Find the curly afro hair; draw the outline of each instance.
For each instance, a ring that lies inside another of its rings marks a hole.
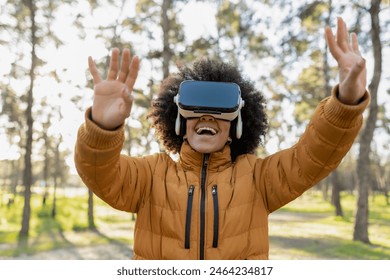
[[[174,97],[178,92],[180,83],[185,80],[232,82],[238,84],[241,90],[241,94],[242,98],[245,102],[245,106],[241,109],[241,113],[243,125],[242,135],[240,139],[235,138],[235,130],[237,118],[232,121],[230,134],[233,141],[230,145],[232,162],[239,155],[247,153],[254,153],[256,149],[261,143],[261,136],[264,136],[268,127],[267,117],[265,113],[265,99],[262,93],[255,89],[254,83],[243,77],[238,68],[231,64],[223,62],[219,60],[206,58],[195,61],[191,68],[186,66],[180,68],[178,73],[173,74],[168,77],[162,82],[159,93],[152,103],[152,107],[151,112],[148,117],[152,120],[152,125],[156,130],[156,134],[164,147],[169,152],[178,153],[184,140],[182,136],[175,135],[175,122],[178,110],[177,106],[174,102]]]

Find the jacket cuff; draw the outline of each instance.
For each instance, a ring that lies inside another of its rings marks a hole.
[[[118,145],[122,145],[124,140],[124,123],[115,130],[107,130],[103,129],[93,122],[91,118],[91,107],[86,110],[85,116],[85,123],[80,126],[79,131],[79,136],[83,142],[84,142],[89,146],[93,148],[99,148],[101,149],[112,148]]]
[[[325,100],[324,111],[324,115],[327,120],[332,124],[337,127],[344,128],[348,128],[353,127],[361,124],[361,118],[359,118],[362,114],[368,105],[370,101],[370,95],[367,90],[357,105],[348,105],[341,102],[337,97],[338,93],[338,85],[333,88],[331,96]]]

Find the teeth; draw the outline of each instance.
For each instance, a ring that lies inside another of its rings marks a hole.
[[[198,133],[196,134],[201,134],[205,132],[210,132],[211,135],[214,135],[218,132],[214,129],[209,127],[201,127],[199,128],[198,128],[196,132]]]

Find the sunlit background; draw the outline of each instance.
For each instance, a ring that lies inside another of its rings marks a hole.
[[[50,128],[46,131],[50,135],[62,135],[63,139],[59,149],[70,152],[65,159],[73,175],[75,172],[73,162],[73,148],[78,128],[83,121],[84,110],[92,104],[92,88],[86,84],[91,80],[87,68],[87,58],[90,54],[95,60],[103,60],[116,45],[109,42],[110,31],[113,37],[111,26],[117,24],[115,28],[122,35],[121,41],[133,48],[135,53],[141,57],[142,65],[136,88],[144,91],[152,76],[158,84],[160,74],[150,64],[158,64],[160,61],[149,61],[145,56],[149,46],[158,47],[161,30],[156,26],[149,31],[154,38],[147,38],[142,34],[126,30],[118,23],[138,17],[134,8],[138,1],[118,1],[118,6],[102,0],[92,8],[88,1],[73,1],[70,5],[63,3],[52,15],[50,29],[62,43],[57,46],[49,40],[37,49],[37,55],[45,64],[38,68],[34,91],[34,113],[35,117],[34,128],[39,131],[43,129],[41,123],[54,107],[60,106],[62,119],[58,121],[58,116],[53,114]],[[198,39],[217,35],[216,18],[216,10],[223,1],[180,1],[184,3],[179,5],[177,19],[182,24],[186,42],[190,43]],[[8,44],[1,44],[0,77],[2,85],[8,85],[21,97],[29,86],[28,76],[14,77],[10,76],[12,64],[16,63],[22,67],[29,68],[31,44],[22,40],[14,42],[15,37],[4,30],[1,33],[1,41]],[[279,5],[269,6],[248,0],[248,4],[259,19],[264,21],[252,29],[263,34],[271,48],[278,48],[283,34],[288,32],[287,27],[282,25],[282,21],[288,16],[289,8],[282,9]],[[239,61],[243,72],[252,78],[269,98],[273,96],[262,83],[261,78],[270,74],[278,61],[279,57],[265,56],[260,59],[247,61]],[[11,144],[4,130],[8,122],[7,117],[3,115],[0,117],[1,141],[0,159],[16,159],[23,155],[17,140]],[[388,66],[384,63],[378,103],[384,105],[389,103],[389,96],[386,92],[390,87]],[[304,56],[289,68],[288,78],[295,79],[304,66],[311,62]],[[267,139],[265,149],[269,153],[273,153],[279,148],[280,140],[274,136]],[[283,103],[283,119],[292,126],[292,105]],[[373,60],[370,48],[366,47],[363,51],[368,63],[368,76],[372,75]],[[341,14],[350,26],[355,22],[355,14],[348,12],[348,1],[343,1],[346,6],[345,13]],[[290,136],[281,145],[282,149],[294,143],[299,135],[292,131],[285,130]],[[3,23],[14,21],[6,13],[5,0],[1,0],[2,19]],[[389,61],[389,43],[384,40],[383,62]],[[388,135],[375,138],[382,146],[389,142]],[[360,23],[362,32],[367,32],[369,25],[368,18]],[[75,17],[83,15],[81,30],[75,24]],[[141,125],[134,113],[130,125],[137,126]],[[35,138],[34,152],[39,153],[40,141]],[[389,21],[389,13],[383,12],[381,16],[384,23]],[[83,99],[77,106],[71,100],[75,96]],[[325,48],[323,41],[318,41],[318,47],[321,51]],[[101,27],[106,27],[105,35],[109,38],[102,38]],[[42,100],[51,105],[47,108],[42,108],[41,104]],[[302,5],[302,1],[294,1],[294,5],[298,8]],[[170,70],[175,71],[175,63],[173,60]],[[158,146],[154,144],[152,152],[158,151]],[[332,22],[334,26],[337,14],[335,13]],[[296,29],[302,28],[295,20]],[[323,34],[323,25],[317,32]],[[17,53],[24,53],[21,58]],[[389,109],[385,115],[390,116]],[[240,1],[229,1],[234,4]],[[358,2],[364,5],[364,0]],[[21,101],[20,108],[24,106]]]
[[[85,110],[92,104],[93,90],[91,78],[87,68],[87,58],[92,55],[104,77],[107,66],[107,59],[113,47],[130,47],[133,53],[141,57],[141,67],[135,90],[136,103],[126,125],[126,140],[122,153],[140,156],[162,151],[162,147],[155,139],[146,117],[149,105],[167,71],[173,74],[179,65],[188,64],[202,56],[215,56],[238,65],[244,74],[249,77],[266,96],[270,127],[269,132],[258,152],[258,156],[265,156],[292,145],[298,140],[317,103],[330,93],[325,91],[324,72],[329,75],[329,88],[337,83],[337,65],[327,50],[324,38],[324,28],[328,21],[334,31],[337,17],[342,16],[350,29],[358,34],[361,50],[367,62],[368,82],[372,80],[374,69],[373,44],[371,38],[370,6],[376,1],[363,0],[319,1],[224,1],[198,1],[128,0],[118,1],[106,0],[20,1],[0,0],[0,167],[0,184],[10,185],[16,173],[18,190],[22,189],[27,126],[25,111],[27,107],[27,95],[31,82],[32,45],[31,36],[31,22],[26,3],[34,2],[36,6],[36,34],[35,51],[39,60],[34,70],[33,103],[32,184],[37,190],[52,184],[58,176],[61,188],[82,186],[74,166],[73,153],[78,128],[83,123]],[[379,16],[381,28],[382,69],[378,92],[378,118],[372,144],[372,165],[382,167],[373,172],[386,172],[381,178],[387,181],[390,158],[390,31],[390,12],[389,1],[382,1]],[[345,181],[353,171],[359,151],[358,138],[342,169]],[[165,34],[169,43],[169,67],[165,69],[163,64],[164,46],[163,41]],[[165,15],[169,22],[169,30],[164,30],[162,24],[163,19],[162,6],[165,2],[170,4]],[[330,69],[324,71],[324,65]]]

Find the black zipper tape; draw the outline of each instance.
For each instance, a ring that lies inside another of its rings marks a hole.
[[[205,254],[204,250],[205,244],[205,209],[206,189],[206,179],[208,163],[209,158],[209,154],[205,154],[204,156],[201,175],[201,191],[200,212],[200,260],[204,260],[205,258]]]
[[[185,236],[185,249],[190,249],[190,235],[191,225],[192,209],[193,199],[194,187],[192,184],[189,188],[188,195],[187,207],[186,216]]]
[[[214,211],[214,225],[213,244],[213,248],[217,248],[218,246],[219,225],[219,215],[218,202],[218,198],[217,185],[214,185],[212,188],[212,192]]]

